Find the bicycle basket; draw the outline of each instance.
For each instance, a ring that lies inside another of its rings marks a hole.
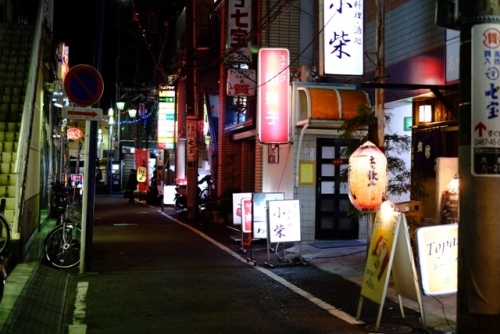
[[[66,218],[73,223],[78,224],[82,223],[81,222],[82,216],[82,210],[81,206],[75,203],[70,203],[67,210],[67,216]]]

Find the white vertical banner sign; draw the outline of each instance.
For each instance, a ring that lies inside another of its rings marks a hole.
[[[471,113],[472,125],[471,134],[471,172],[473,176],[481,176],[500,177],[500,93],[497,89],[500,85],[500,24],[495,23],[475,24],[471,32]]]
[[[235,51],[230,53],[229,53],[225,60],[232,62],[245,63],[250,62],[251,58],[249,33],[251,29],[251,8],[252,0],[227,0],[228,24],[227,33],[228,49]]]
[[[324,1],[323,8],[323,22],[324,26],[323,52],[324,74],[345,75],[362,75],[364,70],[363,65],[364,50],[363,49],[363,0],[352,1],[334,0],[332,1]]]

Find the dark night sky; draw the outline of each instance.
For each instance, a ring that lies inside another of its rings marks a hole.
[[[60,42],[65,42],[69,47],[69,59],[70,67],[81,64],[87,64],[93,66],[100,71],[104,81],[104,94],[100,101],[100,107],[106,109],[115,101],[116,65],[117,53],[119,49],[117,27],[120,0],[95,0],[77,1],[55,0],[54,7],[54,39],[55,45]],[[131,17],[127,12],[133,8],[144,17],[147,11],[154,11],[158,13],[160,25],[163,21],[170,21],[170,29],[176,25],[173,20],[185,1],[159,0],[130,0],[125,2],[124,13],[127,27],[122,34],[122,50],[124,50],[123,44],[127,37],[132,38],[138,30],[137,25],[132,22]],[[136,65],[127,64],[125,66],[130,73],[130,68]],[[100,54],[98,51],[99,40],[102,47]],[[148,63],[140,59],[140,64]],[[146,69],[142,71],[147,73],[151,69]],[[99,54],[102,55],[99,62]],[[132,62],[138,61],[132,58]],[[98,29],[99,25],[103,29]]]

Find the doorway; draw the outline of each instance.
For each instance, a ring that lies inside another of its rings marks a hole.
[[[315,238],[319,240],[358,239],[359,223],[357,219],[348,216],[347,209],[349,205],[348,188],[347,183],[338,180],[343,170],[348,169],[348,157],[343,157],[341,153],[343,146],[340,140],[334,139],[318,138],[316,156],[317,156],[316,173],[316,207]]]

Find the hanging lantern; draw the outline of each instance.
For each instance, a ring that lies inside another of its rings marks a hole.
[[[387,158],[372,142],[368,141],[363,144],[350,156],[349,161],[348,179],[349,189],[349,197],[352,204],[360,211],[376,211],[386,197],[386,189],[388,181],[387,176]]]

